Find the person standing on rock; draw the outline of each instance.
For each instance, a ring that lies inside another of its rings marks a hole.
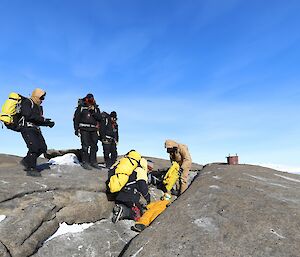
[[[43,116],[43,109],[41,105],[43,100],[45,99],[46,93],[43,89],[37,88],[32,93],[31,98],[23,98],[21,105],[21,115],[22,117],[19,124],[20,126],[20,131],[28,149],[27,155],[21,160],[21,164],[25,167],[23,171],[26,171],[28,176],[41,176],[40,172],[36,168],[37,162],[37,158],[43,153],[47,152],[47,147],[46,143],[39,126],[47,126],[51,128],[56,124],[49,119],[45,119]]]
[[[117,145],[119,141],[118,127],[117,120],[117,112],[113,111],[109,114],[105,112],[102,113],[102,119],[100,129],[100,136],[103,148],[103,152],[106,168],[109,168],[116,162],[118,154],[117,151]]]
[[[84,169],[91,170],[92,168],[101,169],[98,165],[97,161],[97,157],[98,145],[97,147],[98,139],[98,135],[99,123],[101,120],[101,115],[100,110],[94,98],[93,94],[89,93],[83,99],[79,99],[77,108],[74,114],[73,121],[75,133],[76,136],[80,137],[82,149],[81,148],[82,162],[82,166]]]
[[[141,194],[149,205],[150,201],[150,195],[148,189],[148,171],[151,171],[153,168],[153,161],[147,161],[144,157],[140,161],[140,167],[137,167],[129,177],[128,181],[124,187],[120,191],[117,195],[115,200],[116,204],[113,210],[113,215],[112,222],[114,223],[122,219],[130,219],[138,221],[141,216],[143,212],[143,207],[140,202],[140,198]]]
[[[180,176],[179,180],[176,186],[178,191],[180,195],[181,194],[186,190],[188,186],[187,181],[188,183],[188,177],[190,169],[191,169],[192,161],[189,151],[187,146],[183,144],[180,144],[172,140],[166,140],[165,143],[165,147],[170,158],[171,162],[176,161],[180,166],[180,171],[179,169]]]

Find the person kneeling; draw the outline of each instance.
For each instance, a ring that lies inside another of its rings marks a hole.
[[[137,167],[132,173],[129,177],[128,181],[124,187],[120,191],[117,195],[115,200],[116,204],[113,210],[113,215],[112,222],[114,223],[122,219],[130,219],[138,221],[143,213],[143,208],[140,202],[140,194],[144,197],[148,205],[150,202],[150,195],[148,191],[148,183],[147,171],[153,169],[152,162],[148,162],[143,157],[140,162],[141,167]]]

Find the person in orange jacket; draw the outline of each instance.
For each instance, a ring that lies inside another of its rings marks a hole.
[[[179,189],[179,193],[181,194],[186,190],[188,186],[187,181],[188,183],[188,177],[190,169],[191,169],[192,161],[189,151],[187,146],[168,139],[168,140],[165,141],[165,147],[167,151],[169,154],[171,162],[176,161],[180,166],[179,174],[180,172],[179,185],[177,182],[177,189]]]

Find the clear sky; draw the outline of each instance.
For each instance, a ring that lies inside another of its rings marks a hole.
[[[300,165],[300,123],[299,119],[300,69],[300,2],[291,0],[183,0],[117,0],[102,1],[98,0],[53,0],[49,1],[35,0],[0,0],[0,100],[2,104],[12,90],[27,96],[38,86],[48,92],[44,104],[45,117],[50,117],[57,123],[53,129],[42,128],[49,148],[63,149],[80,147],[79,139],[74,135],[72,120],[78,98],[84,97],[88,93],[93,93],[101,110],[109,112],[113,110],[118,112],[120,133],[119,153],[123,154],[133,148],[148,156],[168,158],[163,147],[165,139],[169,138],[188,145],[194,161],[200,163],[223,162],[228,154],[238,154],[242,163],[279,163],[285,165]],[[25,155],[27,150],[20,134],[0,128],[0,153]],[[100,155],[103,147],[99,143]]]

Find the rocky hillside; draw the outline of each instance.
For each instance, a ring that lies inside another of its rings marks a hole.
[[[107,200],[105,193],[106,169],[85,171],[79,166],[56,166],[43,170],[41,178],[27,177],[19,164],[20,157],[0,155],[0,256],[24,257],[29,256],[50,257],[75,256],[175,256],[276,256],[300,257],[300,177],[298,176],[256,166],[238,165],[231,166],[220,164],[207,165],[200,171],[188,190],[168,207],[149,227],[139,234],[130,230],[134,221],[123,221],[113,224],[110,219],[113,203]],[[64,234],[49,240],[49,237],[65,224],[86,224],[86,229],[80,232]],[[154,200],[162,194],[158,189],[150,188]],[[168,160],[153,159],[155,163],[163,168],[165,162],[168,166]],[[194,165],[193,170],[201,169],[201,166]],[[48,168],[43,163],[41,167]]]

